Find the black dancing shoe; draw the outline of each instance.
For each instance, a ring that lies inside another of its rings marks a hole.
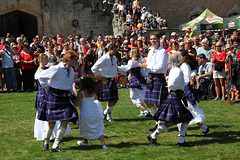
[[[155,146],[159,146],[159,145],[156,140],[157,139],[154,139],[149,135],[147,138],[149,141],[151,145]]]
[[[151,128],[150,127],[149,131],[152,132],[156,130],[158,125],[156,124]]]
[[[62,150],[58,147],[54,148],[53,149],[52,147],[51,152],[66,152]]]
[[[191,147],[191,145],[190,145],[184,141],[183,143],[179,143],[178,141],[177,145],[183,147]]]
[[[43,152],[49,149],[49,144],[44,144],[43,149],[42,147],[42,152]]]
[[[207,135],[209,131],[209,127],[206,128],[208,129],[204,132],[202,132],[202,136],[206,136]]]

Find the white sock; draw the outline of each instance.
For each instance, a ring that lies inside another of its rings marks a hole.
[[[147,110],[143,111],[144,114],[146,115],[150,112]]]
[[[53,131],[53,129],[50,129],[48,126],[45,133],[45,139],[44,144],[49,144],[49,141]]]
[[[107,114],[108,112],[110,115],[113,109],[113,106],[108,106],[108,104],[105,110],[104,109],[104,114]]]
[[[150,108],[149,109],[149,110],[152,116],[153,115],[157,112],[155,111],[157,111],[155,107],[154,106]]]
[[[179,133],[181,131],[181,127],[182,123],[179,123],[177,124],[178,128]]]
[[[188,128],[188,124],[186,123],[182,123],[180,132],[179,143],[184,143],[185,139],[184,138]]]
[[[158,127],[151,135],[152,138],[154,139],[158,138],[156,137],[165,130],[168,128],[164,125],[166,124],[160,124],[162,125],[158,125]]]
[[[58,130],[57,131],[56,137],[53,145],[52,148],[54,148],[58,147],[66,131],[66,129],[61,126],[60,126]]]
[[[202,132],[206,132],[207,128],[208,127],[204,124],[203,123],[200,127],[202,128]]]

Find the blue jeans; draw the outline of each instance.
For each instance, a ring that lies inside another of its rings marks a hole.
[[[15,68],[2,68],[4,75],[4,79],[6,84],[7,90],[10,90],[11,88],[10,79],[12,83],[13,90],[17,90],[17,83],[15,71]]]

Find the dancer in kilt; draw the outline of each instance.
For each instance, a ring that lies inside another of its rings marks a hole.
[[[141,68],[140,68],[138,64],[139,64],[140,54],[137,48],[132,48],[130,52],[130,54],[131,60],[129,60],[127,65],[123,65],[118,67],[118,70],[121,71],[125,72],[130,71],[128,78],[129,78],[129,86],[128,86],[130,89],[130,97],[134,105],[138,108],[139,108],[141,113],[140,113],[139,117],[142,116],[146,117],[150,115],[148,110],[145,107],[143,103],[144,103],[145,92],[146,88],[146,83],[145,76],[148,73]]]
[[[69,120],[73,120],[78,119],[78,114],[76,108],[72,104],[71,99],[72,87],[74,80],[74,71],[72,67],[77,63],[78,57],[77,53],[72,51],[68,51],[64,56],[62,62],[55,66],[53,66],[48,69],[41,72],[39,76],[39,81],[41,85],[49,93],[46,95],[45,106],[45,116],[41,120],[48,121],[49,126],[46,132],[44,145],[42,151],[48,150],[49,146],[49,139],[52,134],[56,121],[61,121],[61,124],[59,128],[53,145],[51,151],[54,152],[64,152],[58,147],[66,131],[67,125],[68,127]]]
[[[153,115],[156,113],[156,109],[159,107],[163,100],[167,98],[167,87],[166,81],[164,75],[167,71],[168,67],[168,55],[166,51],[160,44],[160,35],[158,32],[154,32],[150,34],[150,41],[152,45],[148,54],[147,62],[145,63],[139,63],[139,66],[144,69],[148,70],[149,72],[147,80],[147,88],[145,93],[145,97],[144,101],[149,109],[151,114]],[[157,123],[153,128],[149,129],[151,131],[155,130],[157,126]]]
[[[117,75],[117,59],[115,56],[115,55],[117,52],[117,46],[113,43],[112,42],[109,46],[109,51],[104,55],[96,61],[96,62],[91,69],[94,75],[106,77],[107,81],[102,83],[100,87],[100,92],[98,95],[98,100],[104,102],[108,102],[107,105],[107,106],[104,112],[104,115],[107,121],[112,122],[112,118],[111,116],[112,110],[115,104],[117,103],[118,99],[118,92],[117,83],[115,82],[115,78]]]
[[[194,124],[196,124],[201,127],[202,131],[202,136],[206,136],[209,131],[209,129],[205,124],[206,116],[205,118],[204,112],[198,105],[199,100],[199,95],[197,90],[193,89],[192,85],[190,85],[191,73],[191,68],[189,64],[191,60],[191,59],[187,58],[189,57],[187,51],[183,49],[181,49],[179,50],[182,56],[182,62],[181,67],[180,67],[183,72],[185,84],[185,88],[184,92],[187,100],[187,105],[188,105],[187,109],[190,111],[194,118],[190,121],[189,125]],[[179,131],[181,131],[181,123],[179,123],[178,126]],[[201,55],[200,59],[201,58],[206,58],[204,54]]]
[[[40,53],[39,52],[38,59],[39,66],[35,74],[35,80],[37,81],[38,87],[38,92],[36,97],[35,106],[36,110],[37,108],[37,112],[34,125],[34,137],[38,140],[36,141],[41,141],[45,139],[45,133],[48,127],[48,122],[46,121],[42,121],[45,120],[45,116],[44,103],[46,97],[46,93],[45,89],[41,86],[38,79],[39,79],[39,75],[44,69],[48,62],[48,57],[46,54]],[[60,121],[57,121],[52,133],[50,140],[55,138],[56,136],[57,131],[60,125]],[[65,135],[66,135],[72,132],[72,131],[68,125]],[[44,119],[42,120],[38,120],[40,119]]]
[[[156,121],[160,120],[161,121],[165,121],[165,123],[159,124],[158,122],[158,126],[157,128],[153,133],[148,136],[148,139],[152,145],[158,145],[157,142],[157,136],[165,130],[170,127],[174,125],[182,122],[182,123],[178,145],[186,147],[189,146],[185,141],[184,137],[188,127],[188,123],[193,117],[192,115],[181,102],[183,93],[184,93],[184,79],[182,70],[180,69],[181,59],[182,58],[180,54],[177,53],[170,56],[170,64],[172,67],[169,74],[168,85],[169,93],[167,99],[163,101],[157,111],[154,115],[153,117]]]

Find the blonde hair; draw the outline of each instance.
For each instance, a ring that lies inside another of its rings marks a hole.
[[[132,53],[132,56],[138,59],[140,58],[140,54],[138,48],[132,48],[130,52]]]

